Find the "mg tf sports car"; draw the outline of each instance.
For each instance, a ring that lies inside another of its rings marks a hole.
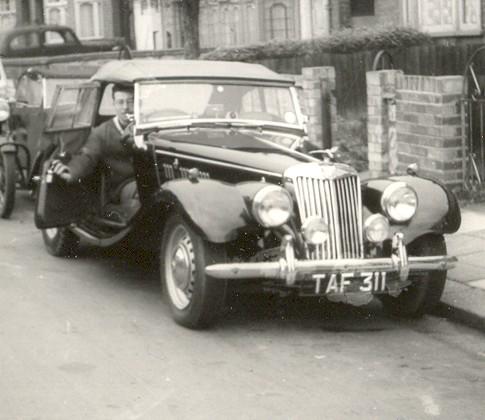
[[[455,232],[460,226],[460,211],[454,196],[437,181],[418,177],[415,172],[383,179],[362,180],[352,167],[334,161],[329,153],[306,153],[305,122],[292,81],[260,65],[231,62],[149,60],[108,62],[86,83],[58,87],[45,133],[58,139],[62,158],[66,160],[82,146],[92,128],[114,115],[110,90],[115,82],[134,85],[134,141],[130,147],[140,202],[139,210],[132,214],[115,210],[123,204],[110,203],[106,191],[108,172],[101,167],[96,175],[79,183],[67,184],[53,174],[48,159],[45,163],[36,205],[36,226],[41,229],[47,251],[56,256],[70,255],[81,240],[105,248],[129,236],[135,245],[148,245],[158,250],[160,261],[160,279],[175,322],[190,328],[202,328],[214,322],[223,309],[227,290],[257,283],[265,291],[322,297],[355,305],[365,304],[377,295],[387,311],[400,316],[419,316],[439,301],[445,284],[447,270],[455,259],[447,255],[444,234]]]

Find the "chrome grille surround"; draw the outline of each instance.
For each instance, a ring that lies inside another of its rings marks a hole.
[[[312,217],[322,217],[329,227],[329,239],[325,244],[307,249],[306,259],[315,259],[363,258],[362,204],[360,181],[357,172],[347,165],[323,162],[293,165],[284,172],[284,181],[293,183],[301,223]]]

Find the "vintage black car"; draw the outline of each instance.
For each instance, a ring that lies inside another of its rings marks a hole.
[[[7,58],[41,57],[93,52],[110,51],[114,49],[122,49],[126,48],[126,43],[121,39],[110,39],[95,41],[81,42],[73,30],[69,27],[61,25],[44,24],[42,25],[33,25],[19,26],[8,30],[0,31],[0,56]]]
[[[160,278],[175,321],[189,329],[209,326],[223,310],[227,288],[257,283],[265,291],[323,297],[360,306],[378,295],[387,311],[400,316],[420,316],[439,301],[445,284],[447,270],[455,259],[447,256],[444,234],[455,232],[460,224],[460,211],[454,196],[438,182],[412,174],[363,181],[352,167],[334,161],[325,153],[317,157],[303,152],[305,140],[304,120],[292,81],[260,65],[230,62],[147,60],[108,62],[93,77],[90,83],[59,87],[45,133],[60,138],[65,152],[75,152],[92,128],[113,114],[108,105],[112,83],[133,83],[135,88],[135,129],[133,157],[142,208],[132,218],[113,220],[105,210],[113,205],[106,202],[104,171],[80,184],[66,184],[53,175],[46,163],[36,208],[36,224],[41,229],[47,251],[56,256],[72,254],[80,239],[101,247],[111,246],[131,234],[138,245],[148,245],[160,250]]]

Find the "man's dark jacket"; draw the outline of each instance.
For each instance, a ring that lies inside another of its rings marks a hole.
[[[131,152],[129,148],[123,145],[123,136],[117,128],[113,119],[110,119],[92,130],[85,145],[83,147],[80,154],[74,156],[68,165],[74,181],[84,178],[94,172],[99,163],[103,163],[109,174],[109,191],[112,198],[119,186],[129,179],[134,179],[134,171]]]

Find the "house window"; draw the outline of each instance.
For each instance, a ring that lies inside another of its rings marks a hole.
[[[265,40],[278,39],[280,40],[285,39],[290,39],[293,37],[294,27],[294,23],[293,19],[295,6],[293,1],[289,0],[282,0],[278,1],[269,1],[265,2],[264,23]]]
[[[270,14],[269,29],[269,39],[288,39],[288,17],[287,8],[283,3],[278,3],[271,6],[269,16]]]
[[[213,47],[217,46],[218,38],[218,31],[220,27],[218,20],[218,14],[219,10],[217,5],[204,4],[203,6],[201,5],[199,21],[200,41],[201,47]]]
[[[75,11],[76,31],[80,39],[95,39],[103,37],[103,30],[101,20],[101,16],[102,12],[101,5],[99,0],[92,0],[88,1],[76,0],[75,5]]]
[[[228,5],[223,8],[220,17],[219,27],[220,35],[220,41],[224,46],[237,45],[242,44],[242,23],[240,17],[241,12],[238,5]]]
[[[173,3],[173,20],[175,39],[174,48],[182,48],[185,42],[184,38],[183,23],[183,8],[181,2]]]
[[[16,22],[16,17],[15,0],[0,0],[0,27],[4,29],[13,28]]]
[[[55,24],[64,25],[66,24],[66,20],[67,0],[44,0],[44,18],[46,23],[51,24]]]
[[[418,29],[436,36],[469,35],[477,35],[481,33],[481,15],[480,0],[403,0],[403,18],[404,24]]]
[[[374,16],[375,12],[374,11],[374,0],[352,0],[351,3],[351,13],[352,17],[367,16]]]

